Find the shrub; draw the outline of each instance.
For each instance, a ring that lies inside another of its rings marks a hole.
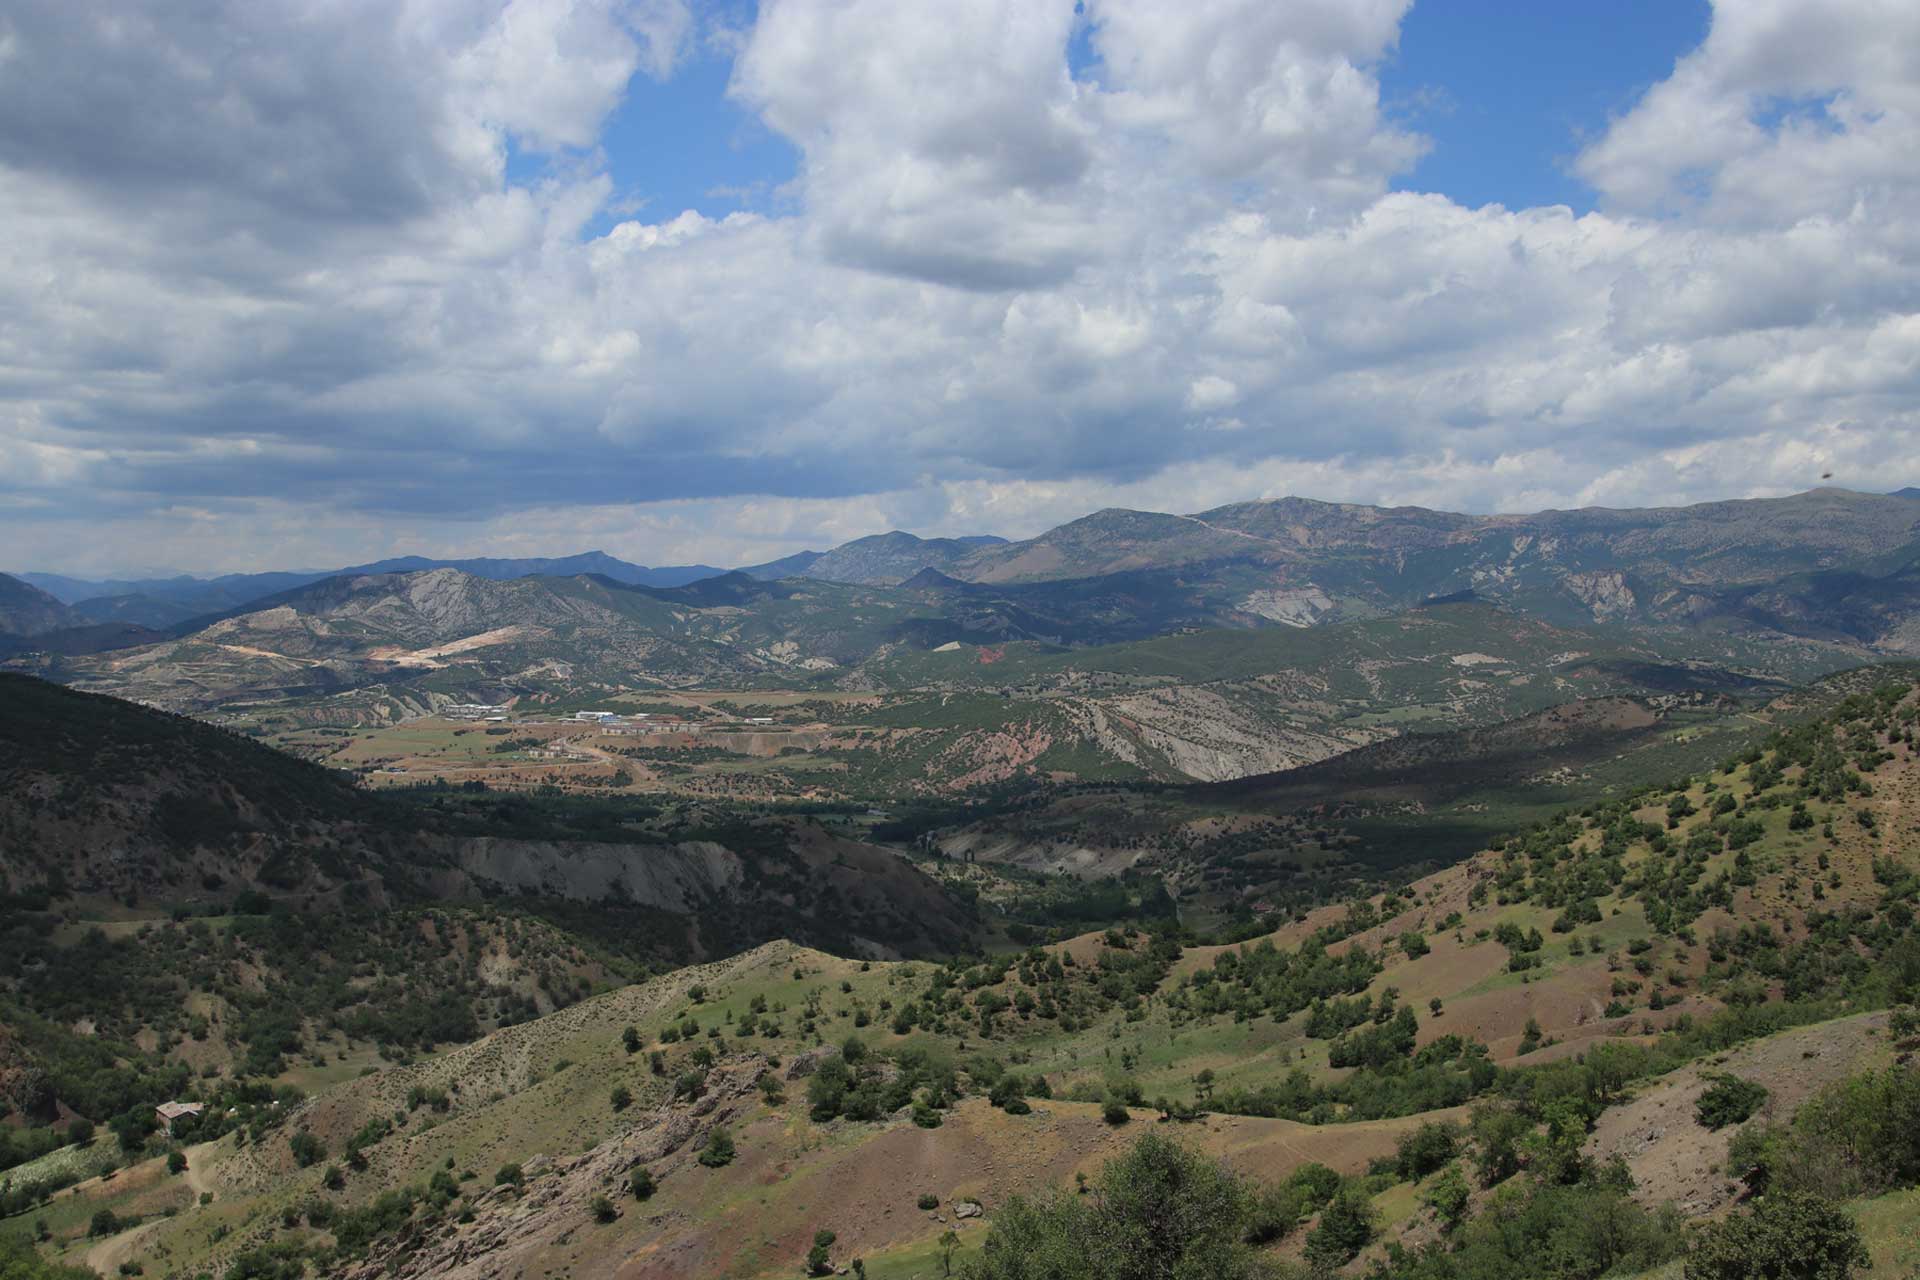
[[[656,1185],[650,1170],[643,1166],[636,1166],[630,1174],[628,1181],[629,1190],[635,1199],[642,1201],[649,1199],[656,1192]]]
[[[1310,1211],[1315,1211],[1328,1203],[1338,1191],[1342,1182],[1341,1176],[1325,1165],[1317,1162],[1311,1162],[1297,1169],[1288,1180],[1288,1185],[1298,1189],[1304,1207]]]
[[[1703,1127],[1714,1130],[1746,1121],[1765,1102],[1769,1094],[1763,1085],[1734,1076],[1723,1074],[1712,1077],[1712,1083],[1696,1102],[1696,1118]]]
[[[633,1100],[632,1094],[624,1085],[615,1087],[611,1092],[610,1097],[611,1108],[616,1112],[624,1111],[632,1104]]]
[[[188,1164],[184,1152],[174,1151],[167,1156],[167,1169],[169,1174],[177,1175],[186,1171]]]
[[[299,1167],[309,1167],[325,1157],[326,1149],[323,1143],[310,1132],[303,1130],[291,1136],[289,1140],[290,1149]]]
[[[595,1195],[590,1202],[590,1209],[593,1216],[596,1221],[603,1224],[612,1222],[618,1218],[618,1212],[610,1200],[605,1195]]]
[[[939,1207],[939,1197],[931,1193],[924,1193],[917,1199],[917,1207],[924,1211],[931,1211]]]
[[[1247,1222],[1243,1235],[1244,1242],[1257,1246],[1265,1245],[1287,1236],[1298,1224],[1301,1217],[1302,1194],[1299,1188],[1291,1185],[1264,1188],[1251,1194]]]
[[[725,1128],[717,1128],[711,1134],[707,1142],[695,1157],[701,1165],[711,1168],[720,1168],[732,1162],[736,1153],[735,1146],[730,1134]]]
[[[1104,1105],[1102,1114],[1104,1121],[1110,1125],[1119,1126],[1128,1123],[1131,1117],[1126,1105],[1118,1099],[1110,1099]]]
[[[524,1173],[519,1163],[509,1163],[501,1166],[494,1177],[494,1186],[510,1185],[518,1187],[524,1184]]]

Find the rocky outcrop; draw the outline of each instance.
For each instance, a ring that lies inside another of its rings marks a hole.
[[[43,1123],[52,1120],[56,1112],[56,1102],[45,1072],[30,1056],[6,1027],[0,1025],[0,1103],[10,1113]]]
[[[496,1186],[481,1194],[473,1205],[474,1220],[468,1223],[446,1222],[425,1239],[413,1238],[373,1255],[344,1274],[348,1280],[414,1280],[496,1280],[527,1274],[528,1259],[592,1222],[592,1201],[602,1195],[617,1206],[633,1205],[625,1186],[630,1171],[643,1164],[660,1180],[693,1161],[693,1153],[712,1130],[736,1122],[757,1105],[757,1081],[769,1069],[766,1059],[756,1053],[723,1060],[708,1074],[706,1091],[697,1101],[664,1104],[633,1128],[579,1155],[531,1158],[521,1162],[526,1179],[523,1186]]]
[[[1637,598],[1619,571],[1595,571],[1568,575],[1564,581],[1567,590],[1587,606],[1595,620],[1603,622],[1619,620],[1631,616],[1638,607]]]

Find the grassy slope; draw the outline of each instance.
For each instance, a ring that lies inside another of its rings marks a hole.
[[[925,983],[928,965],[858,964],[774,943],[738,959],[614,993],[409,1068],[395,1068],[330,1089],[295,1118],[335,1150],[367,1118],[392,1113],[415,1083],[460,1089],[447,1117],[419,1111],[339,1198],[351,1204],[447,1165],[488,1176],[499,1163],[554,1158],[561,1167],[534,1178],[535,1234],[503,1237],[516,1261],[589,1275],[625,1260],[629,1275],[790,1275],[815,1228],[839,1231],[844,1251],[874,1257],[877,1275],[914,1273],[947,1223],[912,1206],[923,1190],[951,1201],[974,1195],[987,1205],[1094,1168],[1125,1139],[1100,1122],[1091,1103],[1036,1102],[1034,1116],[1008,1117],[975,1099],[960,1103],[940,1129],[922,1130],[902,1121],[814,1125],[804,1117],[803,1084],[788,1084],[789,1101],[771,1106],[745,1090],[716,1112],[733,1120],[742,1156],[725,1170],[705,1170],[691,1160],[692,1140],[652,1161],[663,1190],[604,1228],[587,1220],[588,1190],[616,1191],[608,1163],[569,1164],[570,1153],[640,1149],[666,1084],[619,1044],[620,1028],[632,1023],[650,1048],[666,1025],[688,1015],[723,1030],[758,997],[780,1013],[781,1035],[738,1042],[722,1070],[757,1075],[761,1053],[790,1058],[811,1039],[840,1040],[860,1010],[903,999]],[[1612,893],[1601,898],[1602,921],[1578,929],[1583,956],[1550,929],[1553,910],[1528,902],[1470,904],[1473,888],[1501,872],[1500,855],[1486,854],[1414,884],[1412,896],[1391,901],[1388,920],[1339,945],[1380,947],[1407,927],[1426,927],[1434,949],[1415,960],[1392,950],[1369,995],[1394,985],[1412,1003],[1443,997],[1443,1015],[1421,1014],[1421,1038],[1471,1031],[1503,1062],[1520,1062],[1520,1030],[1531,1016],[1549,1037],[1539,1057],[1717,1008],[1721,987],[1707,979],[1712,930],[1765,919],[1794,933],[1810,909],[1813,855],[1825,853],[1838,884],[1823,884],[1818,910],[1875,905],[1874,857],[1914,863],[1920,762],[1903,742],[1872,774],[1873,797],[1848,803],[1879,815],[1875,830],[1838,822],[1834,837],[1786,830],[1784,808],[1767,812],[1765,836],[1747,850],[1758,875],[1694,924],[1695,940],[1656,938],[1654,972],[1684,974],[1665,1010],[1653,1012],[1638,994],[1627,1017],[1598,1016],[1615,973],[1606,954],[1649,935],[1638,900]],[[1203,1064],[1224,1072],[1223,1087],[1268,1084],[1300,1064],[1326,1079],[1325,1042],[1304,1039],[1293,1020],[1176,1022],[1159,998],[1137,1023],[1112,1010],[1074,1033],[1012,1020],[1007,1037],[983,1046],[977,1035],[895,1037],[878,1022],[862,1034],[879,1045],[910,1043],[956,1058],[983,1047],[1047,1072],[1057,1091],[1105,1077],[1125,1054],[1147,1094],[1180,1092]],[[61,1198],[47,1218],[73,1256],[88,1247],[75,1233],[98,1205],[151,1213],[170,1204],[187,1210],[137,1237],[141,1251],[181,1270],[226,1260],[238,1243],[281,1235],[279,1210],[316,1193],[320,1170],[295,1170],[278,1134],[256,1149],[194,1155],[216,1202],[188,1210],[179,1186],[143,1168]],[[1418,1119],[1324,1126],[1219,1115],[1180,1132],[1259,1177],[1274,1177],[1311,1158],[1354,1172]],[[1521,975],[1504,972],[1505,950],[1479,933],[1505,921],[1546,934],[1542,967]],[[1859,1208],[1888,1257],[1899,1251],[1912,1197],[1895,1197]],[[1163,996],[1219,952],[1192,948],[1162,987]],[[1274,935],[1289,946],[1341,913],[1331,907]],[[800,1036],[797,1010],[812,994],[822,1005],[817,1036]],[[605,1101],[614,1084],[627,1084],[642,1102],[617,1115]],[[1752,790],[1745,767],[1714,782],[1744,800]],[[1063,947],[1089,966],[1104,944],[1090,936]],[[1834,1048],[1854,1042],[1814,1027],[1790,1033]],[[1871,1060],[1877,1050],[1851,1051],[1822,1070]],[[691,1051],[663,1044],[671,1077]],[[1404,1190],[1382,1200],[1394,1216],[1409,1214]],[[1733,853],[1709,858],[1708,877],[1733,868]],[[1456,930],[1433,927],[1454,909],[1464,915]],[[1681,824],[1680,837],[1709,820],[1703,814]],[[209,1239],[215,1223],[233,1230],[223,1242]],[[1687,792],[1697,804],[1709,796],[1698,781]],[[979,1239],[979,1225],[960,1227],[963,1239]]]

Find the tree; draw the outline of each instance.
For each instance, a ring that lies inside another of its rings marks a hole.
[[[1848,1280],[1856,1267],[1869,1266],[1871,1260],[1856,1224],[1838,1204],[1821,1196],[1804,1193],[1784,1193],[1767,1196],[1753,1210],[1704,1229],[1683,1270],[1686,1280]]]
[[[1442,1167],[1452,1160],[1458,1148],[1458,1128],[1443,1122],[1428,1122],[1398,1139],[1396,1156],[1399,1175],[1408,1180],[1417,1180]]]
[[[1031,1109],[1025,1099],[1024,1082],[1017,1074],[1009,1072],[995,1082],[988,1093],[990,1102],[1012,1116],[1029,1114]]]
[[[603,1224],[610,1223],[616,1220],[619,1215],[617,1210],[610,1200],[604,1195],[595,1195],[590,1202],[590,1209],[593,1216],[596,1221]]]
[[[1531,1128],[1525,1118],[1511,1108],[1488,1105],[1475,1107],[1471,1117],[1471,1130],[1476,1143],[1475,1164],[1483,1186],[1493,1186],[1517,1172],[1519,1167],[1519,1143]]]
[[[1441,1224],[1443,1230],[1450,1233],[1457,1230],[1466,1217],[1470,1199],[1470,1189],[1457,1164],[1449,1165],[1422,1197],[1422,1201],[1432,1209]]]
[[[959,1243],[959,1236],[950,1228],[939,1237],[938,1242],[941,1252],[944,1277],[952,1277],[952,1256]]]
[[[636,1027],[629,1025],[624,1030],[622,1034],[622,1040],[625,1051],[629,1054],[637,1053],[642,1046],[642,1039]]]
[[[830,1249],[837,1236],[832,1230],[823,1229],[816,1232],[806,1260],[806,1274],[810,1276],[825,1276],[833,1274],[833,1266],[830,1259]]]
[[[1207,1277],[1211,1280],[1239,1280],[1259,1274],[1260,1258],[1244,1241],[1253,1222],[1253,1198],[1232,1171],[1166,1138],[1150,1134],[1103,1168],[1087,1197],[1057,1191],[1033,1200],[1015,1196],[996,1214],[980,1257],[966,1264],[965,1280],[1156,1280],[1160,1277]]]
[[[1305,1255],[1309,1265],[1322,1270],[1332,1270],[1350,1261],[1373,1238],[1376,1218],[1370,1201],[1359,1189],[1344,1189],[1323,1210],[1318,1224],[1307,1237]]]
[[[632,1093],[624,1086],[617,1086],[611,1091],[610,1098],[612,1109],[616,1112],[623,1111],[631,1105],[633,1101]]]
[[[656,1185],[650,1170],[643,1166],[636,1166],[631,1173],[628,1181],[629,1189],[634,1198],[641,1201],[647,1200],[655,1193]]]
[[[172,1151],[167,1158],[167,1167],[169,1174],[177,1175],[186,1171],[188,1163],[184,1153],[179,1151]]]
[[[301,1130],[290,1137],[289,1141],[290,1149],[298,1166],[303,1168],[309,1167],[325,1157],[326,1149],[323,1143],[309,1131]]]

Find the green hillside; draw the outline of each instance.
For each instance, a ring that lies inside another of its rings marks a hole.
[[[1389,893],[1307,912],[1264,936],[1225,946],[1163,922],[950,963],[847,960],[782,944],[622,989],[474,1042],[334,1085],[277,1116],[253,1112],[244,1139],[180,1135],[187,1172],[169,1176],[162,1140],[111,1181],[84,1183],[40,1208],[53,1252],[107,1269],[137,1258],[154,1274],[305,1263],[322,1274],[464,1275],[472,1267],[748,1277],[793,1274],[824,1231],[828,1261],[887,1277],[919,1274],[946,1254],[984,1279],[1003,1275],[1010,1232],[1053,1230],[1014,1201],[1089,1181],[1087,1213],[1113,1212],[1125,1158],[1167,1160],[1135,1137],[1150,1129],[1231,1172],[1230,1234],[1241,1263],[1414,1277],[1532,1274],[1550,1249],[1557,1274],[1587,1276],[1736,1257],[1780,1213],[1805,1209],[1891,1263],[1906,1246],[1897,1228],[1919,1176],[1909,1124],[1883,1122],[1920,1099],[1909,1055],[1920,976],[1920,857],[1910,807],[1920,799],[1919,705],[1909,683],[1883,681],[1863,692],[1815,695],[1821,714],[1781,723],[1726,762],[1520,827],[1475,856]]]

